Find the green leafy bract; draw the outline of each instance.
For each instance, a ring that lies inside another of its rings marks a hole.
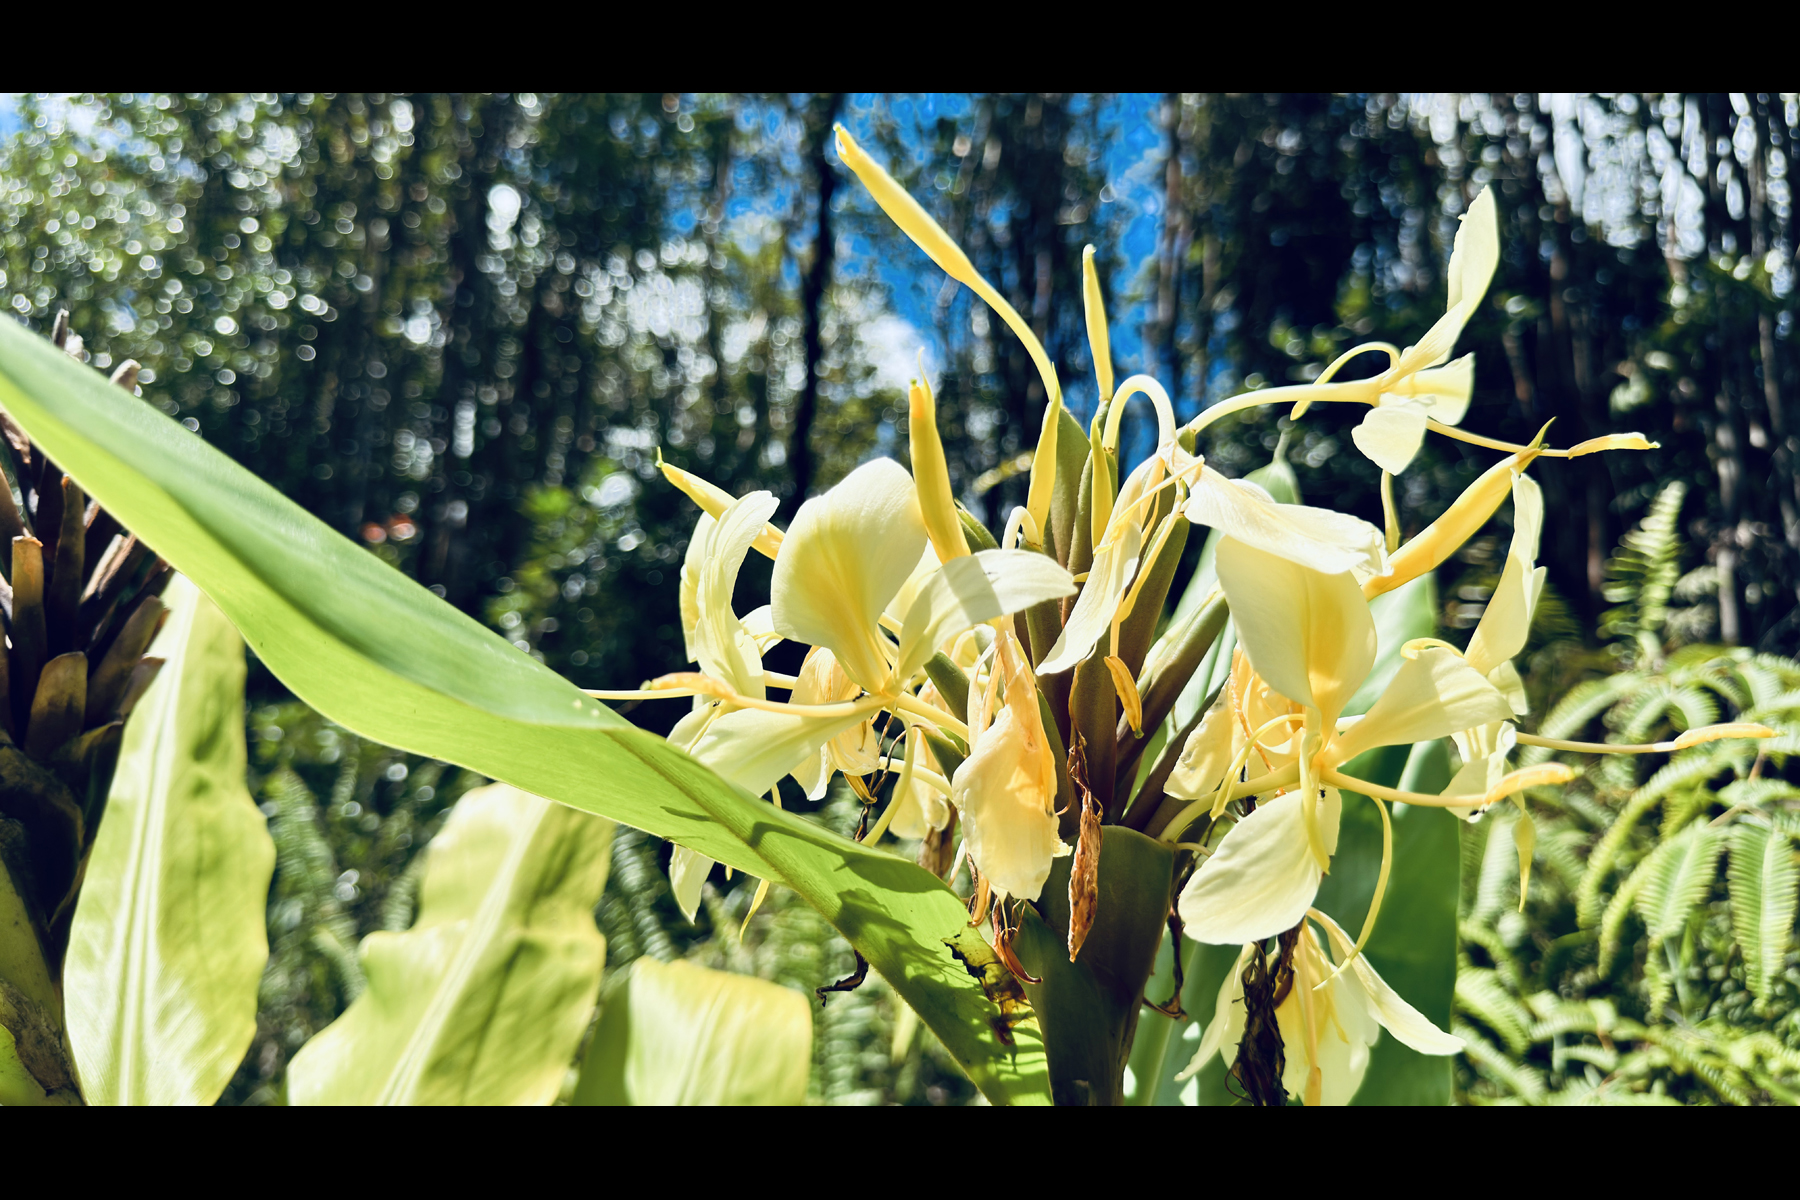
[[[65,971],[69,1035],[89,1104],[213,1104],[230,1080],[254,1037],[259,981],[269,953],[263,914],[276,853],[263,818],[245,787],[246,750],[242,715],[245,672],[243,642],[221,612],[186,579],[177,576],[164,594],[171,616],[149,652],[166,663],[127,725],[119,762],[75,916]]]

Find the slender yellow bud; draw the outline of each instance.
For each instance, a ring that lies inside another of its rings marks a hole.
[[[909,395],[910,458],[923,521],[939,560],[945,563],[970,553],[957,512],[948,474],[947,462],[935,419],[935,400],[927,382],[922,378],[912,382]]]
[[[1739,722],[1712,725],[1691,729],[1679,735],[1672,743],[1672,749],[1677,751],[1710,741],[1735,738],[1750,739],[1760,739],[1776,737],[1775,731],[1761,724]]]
[[[1572,458],[1610,450],[1637,450],[1642,451],[1659,448],[1659,443],[1652,443],[1640,433],[1633,433],[1610,434],[1588,440],[1569,448],[1565,453],[1566,457]]]
[[[1095,248],[1090,244],[1083,251],[1083,269],[1084,303],[1087,333],[1099,389],[1099,404],[1104,405],[1111,399],[1113,388],[1113,371],[1110,353],[1110,337],[1106,313],[1095,264]]]
[[[658,450],[658,466],[666,479],[715,519],[719,518],[735,499],[728,492],[694,474],[673,466],[662,459]],[[771,559],[775,558],[783,539],[783,532],[771,524],[766,525],[753,544],[754,548]]]
[[[1115,501],[1115,496],[1109,455],[1104,445],[1103,424],[1107,410],[1103,407],[1095,416],[1090,426],[1091,495],[1090,500],[1091,535],[1093,547],[1098,548],[1105,540]]]
[[[1061,395],[1054,391],[1046,408],[1038,444],[1034,456],[1026,507],[1040,530],[1048,528],[1050,523],[1050,509],[1057,467],[1057,441],[1062,412]]]
[[[965,253],[925,209],[878,164],[870,157],[841,125],[836,126],[838,156],[858,177],[887,215],[940,267],[957,280],[973,288],[980,277]]]
[[[858,177],[885,213],[940,267],[985,300],[1022,341],[1038,369],[1052,405],[1060,409],[1061,391],[1053,365],[1032,329],[1008,302],[982,277],[959,246],[910,194],[861,148],[841,124],[835,127],[839,157]],[[1049,490],[1046,485],[1044,511],[1047,515]],[[1054,432],[1049,435],[1054,451]]]
[[[1115,655],[1109,655],[1104,659],[1133,734],[1142,735],[1142,704],[1135,680],[1122,660]]]
[[[1471,484],[1440,518],[1402,546],[1390,558],[1391,574],[1370,578],[1363,586],[1364,595],[1369,598],[1391,591],[1437,567],[1478,532],[1512,491],[1512,475],[1525,470],[1541,453],[1541,446],[1532,446],[1521,450],[1496,464]]]
[[[1495,784],[1480,800],[1478,806],[1484,808],[1506,797],[1533,787],[1567,783],[1575,777],[1573,771],[1564,764],[1551,762],[1511,771]]]

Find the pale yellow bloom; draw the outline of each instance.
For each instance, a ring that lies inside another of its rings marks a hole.
[[[1284,1053],[1283,1089],[1309,1106],[1348,1105],[1359,1089],[1370,1060],[1370,1052],[1385,1027],[1398,1041],[1419,1053],[1442,1056],[1461,1051],[1463,1040],[1443,1031],[1399,996],[1361,955],[1356,955],[1348,968],[1339,969],[1352,955],[1352,944],[1342,928],[1319,910],[1306,913],[1328,936],[1336,962],[1328,954],[1312,924],[1303,927],[1293,957],[1294,982],[1275,1011]],[[1229,1068],[1236,1060],[1246,1023],[1242,977],[1252,955],[1263,952],[1258,944],[1246,944],[1218,992],[1214,1013],[1193,1059],[1178,1079],[1191,1078],[1217,1053]]]
[[[1036,684],[1022,650],[1011,631],[1001,631],[995,641],[995,659],[985,697],[971,697],[970,752],[951,780],[951,800],[960,812],[969,856],[997,896],[1037,900],[1055,858],[1071,852],[1060,837],[1055,809],[1057,790],[1056,766],[1041,719]]]
[[[858,778],[876,770],[880,760],[880,739],[873,727],[873,719],[866,719],[853,728],[830,739],[790,773],[812,801],[822,799],[834,770]],[[823,647],[815,647],[806,655],[789,698],[794,705],[832,705],[855,699],[862,690],[842,669],[831,651]]]
[[[1245,655],[1265,685],[1300,708],[1300,730],[1274,729],[1272,741],[1301,740],[1294,776],[1267,789],[1299,787],[1266,800],[1228,832],[1213,855],[1200,865],[1182,892],[1178,906],[1190,937],[1215,944],[1244,943],[1291,929],[1309,907],[1335,847],[1340,803],[1337,788],[1356,785],[1336,768],[1374,747],[1428,741],[1512,715],[1506,698],[1450,648],[1429,645],[1404,658],[1392,681],[1363,718],[1340,721],[1343,709],[1375,663],[1376,631],[1360,587],[1350,573],[1326,575],[1226,537],[1217,551],[1218,570]]]
[[[890,459],[878,459],[857,468],[837,486],[803,504],[785,538],[771,578],[771,606],[774,629],[784,637],[830,649],[851,680],[873,695],[895,696],[941,645],[974,625],[1071,593],[1075,588],[1067,572],[1045,555],[1020,551],[990,551],[954,558],[931,571],[923,565],[928,539],[912,476]],[[881,630],[884,611],[910,585],[915,592],[901,623],[897,647]]]
[[[1420,341],[1393,360],[1388,371],[1371,382],[1375,405],[1351,434],[1358,449],[1385,471],[1399,475],[1417,454],[1430,419],[1449,426],[1459,424],[1466,412],[1472,391],[1474,359],[1469,354],[1445,366],[1451,350],[1485,294],[1498,263],[1499,247],[1496,206],[1492,191],[1484,189],[1460,221],[1448,270],[1447,310]]]

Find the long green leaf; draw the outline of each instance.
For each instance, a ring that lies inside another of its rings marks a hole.
[[[1800,876],[1788,834],[1745,821],[1733,830],[1729,871],[1730,897],[1735,939],[1744,956],[1746,987],[1760,1003],[1768,1003],[1781,972],[1793,937],[1797,903],[1800,899]]]
[[[296,1104],[548,1104],[557,1094],[597,998],[606,947],[592,914],[605,887],[613,823],[498,784],[467,792],[429,848],[417,924],[409,931],[370,933],[360,950],[367,988],[344,1014],[301,1049],[289,1067],[289,1098]]]
[[[212,1104],[227,1085],[254,1037],[259,980],[268,956],[264,910],[276,853],[266,824],[245,786],[246,752],[242,714],[245,667],[243,641],[218,609],[187,580],[177,576],[165,593],[171,616],[149,652],[167,661],[127,726],[119,763],[73,924],[65,975],[70,1037],[88,1100],[95,1104]]]
[[[796,1105],[804,1103],[811,1062],[812,1024],[807,996],[756,978],[706,968],[679,961],[665,965],[649,957],[637,960],[617,987],[609,987],[602,1016],[583,1065],[573,1102],[580,1105]]]
[[[664,742],[635,728],[508,643],[348,541],[152,407],[133,399],[12,322],[0,322],[0,403],[89,492],[217,602],[266,665],[303,700],[336,721],[375,741],[460,764],[530,792],[667,837],[738,869],[791,885],[824,914],[926,1021],[975,1082],[996,1103],[1033,1099],[1048,1092],[1042,1048],[1028,1022],[1010,1042],[995,1031],[998,1010],[950,947],[969,935],[961,902],[933,875],[892,855],[861,847],[747,795]]]

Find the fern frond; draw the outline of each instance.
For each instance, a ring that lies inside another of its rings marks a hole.
[[[1456,1003],[1462,1011],[1482,1021],[1500,1037],[1514,1054],[1523,1055],[1531,1042],[1528,1031],[1532,1019],[1529,1011],[1508,992],[1496,971],[1482,968],[1464,968],[1458,972],[1454,993]]]
[[[1687,488],[1681,481],[1673,481],[1660,490],[1643,520],[1623,537],[1617,554],[1605,564],[1604,597],[1618,606],[1602,615],[1600,630],[1604,637],[1623,638],[1643,635],[1659,640],[1668,615],[1668,602],[1680,576],[1679,563],[1681,540],[1678,519]]]
[[[1703,746],[1676,756],[1656,772],[1628,801],[1592,851],[1577,896],[1578,921],[1585,927],[1591,927],[1599,907],[1599,891],[1637,823],[1649,809],[1666,795],[1684,784],[1704,783],[1724,766],[1720,752]]]
[[[1599,919],[1599,952],[1598,969],[1603,977],[1610,973],[1613,959],[1617,952],[1621,933],[1626,919],[1633,910],[1637,896],[1648,876],[1644,869],[1650,862],[1648,856],[1624,881],[1606,905]]]
[[[1635,689],[1607,714],[1606,725],[1620,734],[1620,740],[1629,743],[1642,742],[1661,721],[1673,702],[1672,690],[1662,679],[1647,681],[1645,686]]]
[[[1473,921],[1466,920],[1459,923],[1458,934],[1463,941],[1480,947],[1493,962],[1506,987],[1516,991],[1522,986],[1523,976],[1511,951],[1497,930],[1490,926]]]
[[[1719,705],[1712,695],[1695,687],[1679,688],[1671,698],[1673,707],[1679,711],[1683,719],[1683,729],[1691,729],[1715,723],[1719,717]]]
[[[1511,835],[1513,823],[1516,819],[1513,808],[1492,810],[1486,817],[1487,835],[1478,875],[1471,919],[1485,925],[1497,914],[1508,907],[1512,889],[1517,878],[1516,853]]]
[[[1553,738],[1569,738],[1583,730],[1593,718],[1613,704],[1633,687],[1642,683],[1642,677],[1632,673],[1623,673],[1600,679],[1587,681],[1577,685],[1551,709],[1541,724],[1539,731],[1542,736]]]
[[[1793,939],[1797,903],[1800,899],[1800,873],[1787,835],[1744,820],[1732,830],[1731,854],[1728,871],[1733,931],[1745,963],[1745,985],[1763,1008],[1770,1002],[1776,981],[1780,978]]]
[[[1721,788],[1718,794],[1721,801],[1734,806],[1757,807],[1776,802],[1800,798],[1800,788],[1783,779],[1760,778],[1735,780]]]
[[[1745,1090],[1729,1076],[1725,1067],[1710,1054],[1707,1042],[1686,1031],[1651,1029],[1646,1031],[1647,1038],[1668,1053],[1674,1064],[1703,1081],[1725,1102],[1737,1106],[1748,1106],[1753,1102]]]
[[[1636,907],[1653,939],[1667,938],[1679,933],[1696,907],[1705,899],[1714,882],[1718,857],[1724,847],[1724,831],[1703,825],[1692,825],[1679,834],[1663,842],[1638,868],[1634,875],[1645,874],[1644,881],[1637,890]]]
[[[1664,807],[1664,819],[1659,832],[1659,840],[1667,841],[1688,825],[1696,815],[1709,809],[1714,799],[1714,794],[1704,787],[1681,791],[1666,799]]]
[[[1782,681],[1783,688],[1793,688],[1800,687],[1800,660],[1790,657],[1766,653],[1756,653],[1747,661],[1761,669],[1771,672]]]
[[[1535,1068],[1515,1061],[1469,1024],[1459,1021],[1452,1024],[1452,1031],[1465,1042],[1464,1055],[1480,1074],[1511,1091],[1516,1098],[1527,1104],[1535,1105],[1542,1102],[1547,1091],[1542,1073]]]

